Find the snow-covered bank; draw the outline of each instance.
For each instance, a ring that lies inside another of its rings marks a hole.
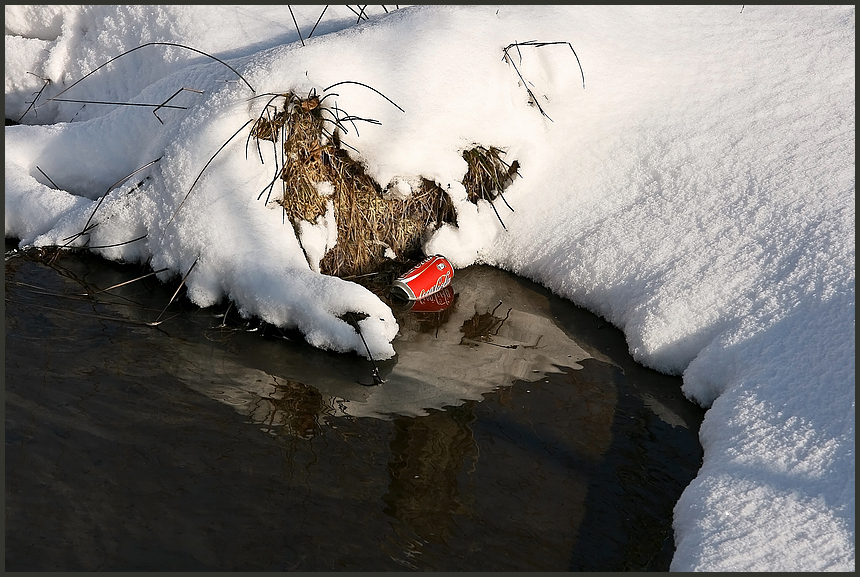
[[[161,103],[181,88],[190,88],[170,102],[188,109],[161,109],[162,126],[149,108],[58,102],[37,106],[112,57],[147,42],[179,42],[226,60],[258,93],[319,90],[348,79],[372,86],[406,111],[359,85],[338,86],[330,103],[382,125],[362,124],[344,138],[379,183],[424,176],[449,189],[457,207],[459,228],[444,227],[428,242],[427,252],[442,252],[458,267],[483,261],[531,278],[603,316],[626,333],[632,354],[646,366],[684,376],[684,392],[709,409],[702,431],[704,467],[677,505],[675,570],[854,570],[854,449],[855,7],[411,7],[384,14],[379,7],[360,25],[345,7],[330,8],[312,37],[301,42],[285,7],[6,7],[6,117],[17,119],[49,78],[36,107],[6,131],[6,234],[29,244],[62,244],[82,229],[105,191],[122,176],[161,159],[105,196],[88,239],[92,247],[145,239],[96,251],[115,259],[146,261],[176,278],[187,273],[188,296],[203,307],[229,297],[247,314],[301,329],[316,346],[365,354],[359,335],[338,316],[350,311],[368,313],[361,326],[374,356],[390,356],[397,327],[390,309],[358,285],[311,272],[290,224],[257,197],[271,178],[271,168],[245,149],[246,131],[229,140],[266,103],[224,65],[178,47],[152,46],[127,55],[64,93],[66,99]],[[504,194],[514,211],[495,203],[509,231],[503,230],[491,206],[465,201],[462,150],[474,144],[501,146],[521,164],[521,176]],[[529,40],[572,43],[585,74],[585,90],[576,57],[567,45],[521,46],[514,62],[552,122],[531,105],[512,64],[501,60],[504,46]],[[323,7],[292,7],[305,39]]]

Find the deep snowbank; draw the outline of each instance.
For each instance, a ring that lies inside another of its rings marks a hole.
[[[331,101],[351,114],[377,119],[343,137],[380,184],[424,175],[449,190],[457,208],[459,227],[442,227],[429,242],[426,251],[446,254],[457,267],[484,261],[536,280],[625,330],[632,354],[645,365],[684,376],[684,392],[709,409],[702,431],[704,466],[675,508],[676,552],[672,570],[854,570],[854,284],[855,240],[854,7],[427,7],[406,8],[358,25],[340,6],[302,46],[284,7],[30,7],[6,8],[6,116],[18,118],[49,77],[41,102],[119,53],[147,42],[181,42],[226,60],[260,93],[294,90],[300,94],[350,79],[372,86],[405,110],[357,84],[337,86]],[[49,103],[27,114],[23,126],[6,128],[6,234],[36,245],[61,244],[81,230],[108,186],[142,166],[160,160],[108,193],[92,221],[91,247],[146,239],[96,251],[109,258],[148,262],[165,277],[188,275],[189,298],[204,307],[229,297],[247,314],[302,330],[315,346],[366,354],[357,332],[338,317],[351,310],[369,315],[360,325],[374,356],[390,357],[397,326],[389,309],[361,286],[312,272],[299,245],[323,240],[298,239],[282,214],[256,197],[271,179],[271,168],[244,147],[247,131],[230,138],[266,103],[224,65],[177,47],[150,47],[124,57],[64,93],[70,99],[161,103],[184,86],[204,93],[183,92],[170,102],[189,110],[160,109],[161,125],[148,108]],[[490,206],[469,204],[459,182],[466,170],[461,151],[474,144],[501,146],[520,162],[522,175],[504,195],[515,211],[496,203],[508,230],[504,231]],[[570,46],[520,47],[514,61],[552,122],[531,105],[512,65],[502,60],[504,46],[529,40],[572,43],[585,71],[586,89]],[[314,26],[322,7],[293,7],[304,34]]]

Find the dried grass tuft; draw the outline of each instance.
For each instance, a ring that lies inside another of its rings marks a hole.
[[[338,231],[338,244],[324,256],[320,266],[322,272],[343,277],[363,275],[379,271],[387,259],[386,252],[390,250],[395,256],[395,260],[407,261],[420,258],[424,236],[445,222],[456,223],[455,213],[450,199],[441,188],[427,180],[405,200],[384,197],[378,187],[365,173],[359,165],[347,157],[343,162],[343,166],[352,168],[346,171],[353,181],[345,179],[342,186],[335,185],[334,201]],[[341,150],[338,154],[346,156],[345,152]]]
[[[511,184],[518,173],[519,164],[516,160],[509,164],[503,160],[504,150],[493,146],[486,148],[482,146],[477,146],[463,152],[463,158],[467,161],[468,168],[463,180],[463,184],[466,189],[469,201],[476,203],[480,199],[492,201],[505,189]]]
[[[466,189],[468,199],[475,204],[482,199],[489,202],[503,228],[508,230],[492,201],[499,195],[512,212],[513,209],[502,196],[502,191],[512,183],[514,178],[518,174],[519,162],[515,160],[509,165],[501,158],[505,151],[496,147],[487,148],[480,146],[475,146],[474,148],[464,151],[463,156],[467,163],[468,167],[463,183]]]
[[[329,199],[333,202],[337,227],[337,244],[321,259],[320,268],[322,273],[350,279],[372,288],[387,287],[395,277],[423,256],[422,246],[427,234],[447,223],[456,224],[456,214],[450,198],[441,187],[426,178],[406,199],[387,196],[360,163],[351,158],[341,146],[340,133],[346,131],[343,121],[358,118],[335,115],[343,112],[335,107],[333,112],[323,106],[320,98],[313,92],[305,99],[291,92],[283,95],[283,107],[267,106],[252,128],[251,135],[257,142],[268,141],[274,146],[276,165],[281,167],[274,180],[280,183],[281,198],[275,199],[298,232],[300,220],[312,222],[325,213]],[[469,166],[464,182],[471,201],[495,199],[517,174],[518,163],[507,164],[501,158],[505,151],[495,147],[479,147],[463,152]],[[330,183],[332,192],[327,197],[319,193],[320,183]]]

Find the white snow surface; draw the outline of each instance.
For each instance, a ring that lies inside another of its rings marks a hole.
[[[165,280],[186,277],[189,299],[204,308],[231,299],[243,314],[300,330],[315,347],[367,355],[359,334],[338,316],[351,311],[369,315],[359,325],[374,358],[391,358],[398,327],[390,308],[356,283],[320,274],[314,265],[333,244],[333,212],[306,227],[300,240],[277,206],[257,197],[272,178],[272,163],[261,164],[254,146],[245,151],[249,120],[258,117],[270,93],[305,93],[340,84],[323,103],[382,124],[358,123],[343,139],[379,184],[402,196],[419,176],[437,181],[456,202],[458,225],[441,227],[426,244],[425,252],[445,254],[457,268],[483,262],[529,277],[623,329],[632,355],[645,366],[682,377],[686,397],[708,408],[701,432],[703,467],[675,506],[673,571],[853,571],[855,567],[854,347],[855,273],[855,6],[412,6],[388,11],[368,6],[369,20],[360,22],[346,6],[329,6],[310,37],[324,6],[292,6],[302,39],[286,6],[6,6],[6,116],[23,124],[5,127],[5,227],[23,246],[64,244],[88,223],[98,225],[69,246],[127,244],[91,250],[109,259],[147,263]],[[467,167],[461,153],[475,144],[503,147],[522,166],[517,180],[494,205],[507,230],[487,202],[470,204],[460,183]],[[111,62],[58,98],[160,104],[182,90],[155,118],[152,108],[48,101],[85,75],[125,51],[153,42],[182,44],[218,58],[168,44],[149,45]],[[559,43],[510,48],[513,64],[502,59],[505,46],[529,41]],[[550,119],[532,105],[517,69]]]

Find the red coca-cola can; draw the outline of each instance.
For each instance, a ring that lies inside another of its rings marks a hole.
[[[445,257],[439,254],[428,257],[405,274],[394,281],[392,287],[392,292],[399,295],[408,300],[420,300],[441,290],[450,285],[453,275],[453,267]]]

